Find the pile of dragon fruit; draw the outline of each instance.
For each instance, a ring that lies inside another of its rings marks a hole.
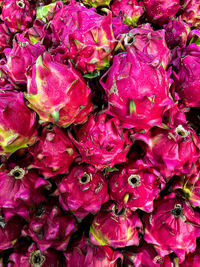
[[[200,0],[69,0],[57,1],[51,0],[0,0],[0,266],[17,267],[176,267],[198,267],[200,263],[200,45]]]

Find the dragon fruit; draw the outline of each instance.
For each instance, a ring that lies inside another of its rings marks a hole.
[[[157,60],[163,67],[165,69],[166,69],[170,61],[170,53],[165,40],[165,33],[164,29],[155,31],[151,28],[150,24],[143,24],[141,27],[135,28],[130,31],[126,36],[124,41],[125,45],[131,46],[140,51],[144,54],[149,54],[147,55],[153,56],[155,61]]]
[[[197,267],[199,266],[200,258],[200,252],[199,248],[193,253],[191,253],[187,255],[184,262],[179,265],[181,267]]]
[[[71,236],[76,231],[77,227],[75,219],[71,214],[62,214],[60,209],[56,206],[50,206],[44,206],[45,212],[39,216],[33,215],[28,226],[27,224],[22,231],[24,236],[28,235],[36,242],[39,249],[43,253],[49,248],[54,248],[57,250],[65,250],[67,246]]]
[[[7,48],[11,46],[11,35],[9,31],[7,26],[2,22],[1,24],[0,22],[0,54],[2,54],[3,53],[5,48]]]
[[[0,196],[0,208],[4,209],[5,215],[5,219],[8,220],[13,214],[17,214],[23,217],[28,218],[28,210],[34,206],[34,203],[39,203],[45,200],[46,198],[43,192],[44,187],[49,185],[49,182],[38,176],[38,174],[33,170],[28,171],[24,168],[17,166],[8,169],[3,169],[3,165],[0,174],[0,189],[1,187]]]
[[[108,6],[110,4],[111,0],[83,0],[83,2],[86,6],[87,5],[91,6],[95,8],[103,6]]]
[[[153,212],[153,200],[158,196],[161,186],[160,187],[161,182],[159,180],[161,175],[155,169],[151,168],[146,164],[140,160],[135,163],[131,163],[125,164],[119,168],[119,171],[111,173],[109,177],[109,190],[111,199],[112,199],[119,203],[119,205],[123,205],[133,211],[138,208],[143,210],[147,212]]]
[[[142,224],[137,214],[138,213],[133,213],[127,208],[118,206],[114,203],[108,203],[103,206],[101,211],[95,216],[90,229],[90,233],[89,237],[92,244],[96,245],[105,246],[110,246],[114,248],[125,247],[123,246],[139,245],[139,233],[142,229]]]
[[[180,0],[142,0],[143,4],[145,8],[147,17],[150,21],[154,23],[158,23],[159,25],[163,25],[164,23],[168,21],[168,19],[175,16],[178,11],[180,7]]]
[[[177,198],[174,194],[170,194],[162,199],[158,200],[155,204],[153,213],[149,215],[145,215],[144,219],[145,227],[145,232],[144,239],[149,243],[154,244],[156,249],[160,256],[165,256],[172,252],[175,252],[179,259],[180,263],[184,261],[185,255],[186,253],[195,251],[196,247],[196,238],[200,236],[200,217],[199,213],[195,211],[182,199]]]
[[[147,130],[154,126],[162,124],[162,115],[167,108],[172,105],[172,101],[169,97],[169,84],[167,75],[163,67],[159,66],[159,62],[155,62],[153,58],[148,55],[146,55],[132,47],[127,47],[127,52],[116,55],[113,61],[113,65],[102,79],[101,83],[107,94],[109,106],[108,113],[118,118],[121,122],[123,127],[128,128],[144,129]]]
[[[79,73],[74,68],[71,64],[65,65],[55,60],[49,53],[45,53],[43,56],[39,56],[35,64],[32,69],[27,75],[28,80],[26,98],[30,102],[29,106],[38,113],[42,121],[55,123],[59,126],[66,127],[73,123],[77,124],[82,123],[87,119],[88,114],[93,108],[91,101],[91,93],[85,82]]]
[[[6,66],[6,70],[9,75],[10,78],[16,83],[22,83],[26,84],[27,83],[27,79],[25,74],[29,67],[33,65],[38,57],[43,54],[46,50],[44,46],[38,43],[34,45],[32,45],[30,41],[26,38],[24,38],[22,34],[18,34],[15,36],[16,40],[13,40],[13,46],[12,48],[8,48],[4,50],[7,60]]]
[[[200,47],[198,46],[194,43],[192,43],[184,49],[182,49],[181,53],[180,57],[178,52],[177,56],[179,61],[180,58],[180,63],[177,67],[178,69],[177,74],[175,71],[174,74],[175,88],[181,98],[182,102],[186,105],[190,107],[196,107],[200,106],[200,99],[199,88],[200,84],[199,67],[200,62],[199,58],[200,54]]]
[[[93,246],[88,242],[87,242],[86,238],[82,238],[79,242],[72,247],[71,247],[64,253],[66,260],[66,262],[67,266],[74,267],[80,266],[85,267],[116,267],[117,261],[122,260],[123,258],[122,254],[118,251],[114,250],[108,246]]]
[[[15,91],[0,91],[0,107],[1,105],[0,112],[0,155],[9,155],[13,153],[17,150],[24,147],[31,145],[35,142],[37,134],[37,122],[36,117],[34,112],[27,108],[24,101],[23,94]]]
[[[130,27],[128,25],[124,24],[121,18],[121,16],[115,16],[117,17],[113,17],[112,20],[112,25],[114,36],[117,40],[118,38],[121,34],[128,33],[130,31]]]
[[[78,154],[75,149],[75,148],[63,130],[56,126],[48,125],[43,128],[41,135],[38,141],[35,145],[30,148],[30,151],[34,159],[33,163],[28,167],[33,167],[38,169],[46,179],[55,175],[67,173],[71,164]]]
[[[144,9],[141,3],[139,3],[135,0],[130,0],[132,1],[126,0],[114,0],[111,5],[111,9],[112,13],[116,16],[121,15],[124,23],[128,25],[132,25],[137,26],[138,21],[144,12]]]
[[[200,5],[199,0],[183,0],[183,7],[182,5],[183,11],[182,16],[183,20],[190,24],[194,27],[198,27],[200,24]]]
[[[82,157],[82,161],[95,166],[96,169],[102,170],[106,168],[106,167],[111,168],[117,163],[126,162],[127,160],[126,156],[129,150],[132,143],[129,137],[127,130],[123,130],[118,119],[111,117],[105,113],[102,113],[95,116],[92,114],[89,116],[88,121],[77,130],[75,134],[75,138],[72,139],[75,145],[79,151]]]
[[[60,57],[63,59],[71,59],[74,63],[77,69],[78,69],[85,73],[101,70],[109,66],[109,63],[112,57],[112,52],[116,44],[112,29],[112,20],[111,13],[108,9],[106,16],[102,16],[96,13],[92,7],[92,9],[88,9],[76,2],[71,1],[70,4],[65,6],[60,3],[52,21],[51,22],[51,26],[53,33],[53,40],[57,45],[56,49],[52,49],[52,52],[56,53],[60,53]]]
[[[2,11],[1,18],[8,27],[9,27],[10,31],[14,33],[25,30],[31,23],[35,14],[35,10],[27,0],[4,0]]]
[[[78,166],[74,166],[70,171],[69,175],[63,179],[59,186],[60,196],[59,200],[64,210],[68,210],[72,211],[75,216],[79,218],[83,218],[84,217],[91,212],[91,213],[95,213],[99,211],[101,205],[109,200],[107,189],[107,185],[104,177],[102,173],[98,172],[96,169],[89,165]]]
[[[61,256],[56,250],[50,249],[47,250],[43,253],[39,250],[35,244],[33,242],[28,248],[23,250],[19,248],[15,248],[14,252],[9,256],[9,261],[7,266],[10,267],[16,267],[20,266],[29,267],[42,267],[48,267],[50,266],[63,267],[64,261]]]
[[[169,178],[176,174],[190,173],[192,166],[192,164],[196,162],[199,156],[200,151],[199,142],[199,138],[191,127],[185,123],[183,123],[178,125],[170,127],[169,129],[164,129],[156,127],[150,131],[146,134],[135,134],[134,137],[145,142],[148,146],[146,156],[147,160],[154,166],[160,170],[160,172],[164,177]]]
[[[165,30],[167,46],[171,49],[172,49],[177,46],[183,46],[185,45],[187,41],[187,37],[190,31],[190,29],[189,25],[184,22],[180,16],[177,18],[170,18],[168,24],[163,25],[163,27]]]

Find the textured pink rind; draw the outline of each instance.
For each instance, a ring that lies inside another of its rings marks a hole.
[[[84,80],[81,76],[70,63],[67,65],[56,61],[48,52],[38,58],[31,72],[27,74],[28,81],[26,97],[30,103],[30,107],[36,111],[39,115],[42,121],[55,123],[60,126],[66,127],[73,123],[78,124],[83,123],[87,118],[88,114],[93,108],[91,101],[91,93]]]
[[[87,165],[81,166],[74,166],[70,171],[69,175],[63,179],[59,186],[60,195],[59,200],[64,210],[69,210],[73,212],[75,216],[79,218],[83,218],[90,213],[94,213],[98,212],[102,204],[109,200],[107,189],[107,184],[104,177],[102,173],[97,171],[96,169],[91,166]]]
[[[91,114],[85,124],[81,126],[75,134],[75,138],[71,137],[74,143],[81,155],[82,161],[92,165],[97,169],[102,170],[107,167],[112,168],[115,164],[120,163],[128,161],[126,157],[132,143],[130,139],[128,131],[123,129],[118,119],[110,116],[105,113],[95,115]]]
[[[198,27],[200,24],[200,4],[198,0],[184,0],[183,3],[183,10],[182,17],[184,21],[194,27]]]

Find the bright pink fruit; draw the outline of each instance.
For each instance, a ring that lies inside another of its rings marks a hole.
[[[198,27],[200,24],[200,5],[199,0],[184,0],[183,3],[183,10],[182,17],[184,21],[194,27]]]
[[[0,22],[0,54],[4,53],[4,49],[11,46],[11,35],[9,31],[7,26],[2,22],[1,24]]]

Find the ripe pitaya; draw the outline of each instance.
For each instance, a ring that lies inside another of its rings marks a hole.
[[[30,148],[30,151],[33,156],[34,160],[31,166],[38,169],[42,173],[45,178],[48,178],[56,175],[61,174],[67,173],[71,164],[78,154],[76,151],[74,146],[68,138],[64,131],[56,126],[48,125],[43,128],[41,135],[38,139],[38,142],[34,146]]]
[[[112,20],[112,25],[114,36],[117,40],[121,34],[124,34],[129,32],[130,31],[130,27],[128,25],[124,24],[121,18],[121,16],[115,16],[117,17],[113,17]]]
[[[90,235],[89,235],[91,243],[95,245],[108,246],[115,248],[134,245],[139,245],[139,233],[142,228],[142,224],[137,213],[133,213],[128,209],[124,207],[120,207],[113,203],[107,203],[102,209],[94,218],[93,222],[90,228]]]
[[[120,15],[121,15],[124,23],[128,25],[132,25],[136,26],[140,17],[141,17],[144,12],[144,9],[141,3],[139,3],[135,0],[114,0],[111,5],[111,9],[113,14],[117,16]]]
[[[18,34],[14,37],[16,38],[13,42],[13,46],[12,48],[8,48],[4,50],[7,60],[7,62],[5,66],[10,78],[16,83],[27,83],[27,78],[25,74],[29,67],[33,65],[38,57],[43,54],[46,50],[44,46],[38,43],[34,45],[32,45],[29,39],[25,38],[24,38],[22,34]]]
[[[9,170],[1,170],[0,175],[0,208],[4,209],[5,215],[6,220],[12,216],[13,214],[17,214],[26,218],[28,217],[28,210],[33,207],[35,203],[39,203],[45,200],[46,198],[43,192],[45,186],[49,185],[49,183],[38,175],[33,169],[28,171],[24,168],[18,167],[20,166],[16,166]]]
[[[25,30],[31,23],[35,14],[35,11],[33,7],[27,0],[4,0],[2,11],[1,18],[11,31],[15,33],[21,31]]]
[[[49,248],[54,248],[57,250],[65,250],[72,235],[76,231],[77,227],[75,219],[71,214],[63,214],[60,209],[56,206],[44,206],[45,211],[42,215],[38,216],[35,213],[31,219],[29,225],[26,225],[23,230],[23,234],[24,236],[28,235],[36,242],[39,249],[43,253]]]
[[[53,39],[57,45],[57,48],[52,50],[55,53],[59,52],[62,59],[71,59],[74,63],[77,69],[81,70],[84,73],[96,71],[103,69],[109,66],[112,56],[112,52],[116,44],[112,29],[112,20],[111,13],[108,9],[108,14],[104,16],[97,14],[92,7],[92,9],[88,9],[76,2],[72,2],[68,5],[59,4],[53,19],[51,22],[51,27],[54,34]]]
[[[90,97],[91,97],[91,93],[85,82],[79,73],[74,68],[71,64],[65,65],[53,59],[53,58],[49,53],[45,53],[43,56],[39,56],[32,70],[27,77],[28,79],[27,92],[25,96],[31,104],[28,105],[38,113],[42,121],[55,123],[60,126],[66,127],[73,123],[77,124],[82,123],[86,120],[89,112],[93,109]]]
[[[138,208],[143,210],[147,212],[153,212],[153,201],[158,195],[160,191],[160,174],[155,169],[151,168],[146,164],[142,161],[138,161],[135,163],[131,163],[131,162],[120,167],[118,171],[111,173],[109,181],[109,187],[110,197],[121,205],[123,205],[133,211]]]
[[[66,260],[66,262],[67,266],[72,267],[82,266],[83,267],[116,267],[117,261],[122,260],[123,258],[122,254],[118,251],[113,249],[108,246],[94,246],[89,243],[86,238],[82,238],[78,243],[75,243],[75,245],[71,247],[64,253]]]
[[[0,24],[0,53],[1,55],[4,51],[4,49],[11,46],[11,35],[9,31],[7,26],[2,22]]]
[[[32,111],[26,106],[24,101],[23,94],[15,91],[0,91],[0,154],[8,155],[13,153],[17,150],[21,148],[26,147],[33,144],[36,140],[37,128],[36,114]]]
[[[181,55],[177,54],[178,59],[180,59],[180,65],[177,66],[178,70],[176,74],[174,71],[175,88],[179,95],[180,95],[182,102],[186,105],[190,107],[199,107],[200,105],[200,89],[199,91],[200,85],[200,67],[199,69],[200,63],[200,47],[193,43],[188,46],[184,49],[182,49]]]
[[[166,22],[167,22],[170,17],[174,17],[178,11],[180,7],[180,0],[142,0],[144,6],[146,11],[146,14],[149,20],[155,23],[162,25]]]
[[[166,69],[169,63],[170,59],[170,52],[167,46],[165,39],[165,33],[164,29],[155,31],[151,28],[150,24],[143,24],[141,27],[135,28],[130,31],[126,36],[124,41],[126,45],[131,46],[140,51],[144,54],[149,54],[147,55],[153,56],[154,60],[159,62],[160,63],[157,63],[162,65],[164,69]]]
[[[196,27],[200,26],[200,4],[199,0],[183,0],[183,11],[182,16],[183,20],[187,22],[189,24],[194,27]]]
[[[115,56],[113,61],[113,65],[103,78],[101,83],[107,94],[109,106],[108,113],[119,119],[125,128],[130,128],[134,127],[138,129],[143,129],[147,130],[154,126],[162,124],[162,115],[168,106],[172,104],[172,101],[169,97],[169,84],[167,75],[163,67],[159,66],[159,62],[155,62],[155,59],[131,47],[127,47],[127,53],[122,53]],[[106,77],[106,81],[104,81]]]
[[[110,4],[111,0],[83,0],[83,2],[86,6],[87,5],[91,6],[95,8],[102,6],[108,6]]]
[[[118,119],[110,116],[105,113],[102,113],[95,116],[92,113],[89,117],[87,122],[78,129],[75,133],[75,139],[72,140],[82,156],[82,161],[95,166],[95,168],[102,170],[107,167],[112,168],[115,164],[120,163],[128,161],[126,157],[132,143],[129,137],[127,130],[123,130]]]
[[[182,46],[186,44],[187,40],[188,33],[190,32],[190,28],[188,24],[183,21],[181,17],[177,17],[179,18],[170,18],[168,24],[163,25],[163,27],[165,30],[167,46],[171,49],[177,46]]]
[[[144,219],[145,227],[145,232],[144,239],[149,243],[154,244],[157,251],[162,257],[172,252],[175,252],[181,263],[184,259],[186,253],[195,251],[196,247],[196,238],[200,236],[200,214],[192,209],[188,203],[181,199],[177,198],[174,194],[170,194],[162,199],[158,200],[155,204],[153,213],[149,215],[145,215]]]
[[[83,218],[85,216],[89,213],[94,213],[98,212],[102,204],[108,201],[109,198],[107,190],[107,184],[104,177],[102,173],[97,171],[96,169],[91,166],[87,165],[79,166],[74,166],[70,171],[69,175],[63,179],[59,186],[60,196],[59,200],[64,210],[69,210],[73,212],[75,216],[79,218]]]

